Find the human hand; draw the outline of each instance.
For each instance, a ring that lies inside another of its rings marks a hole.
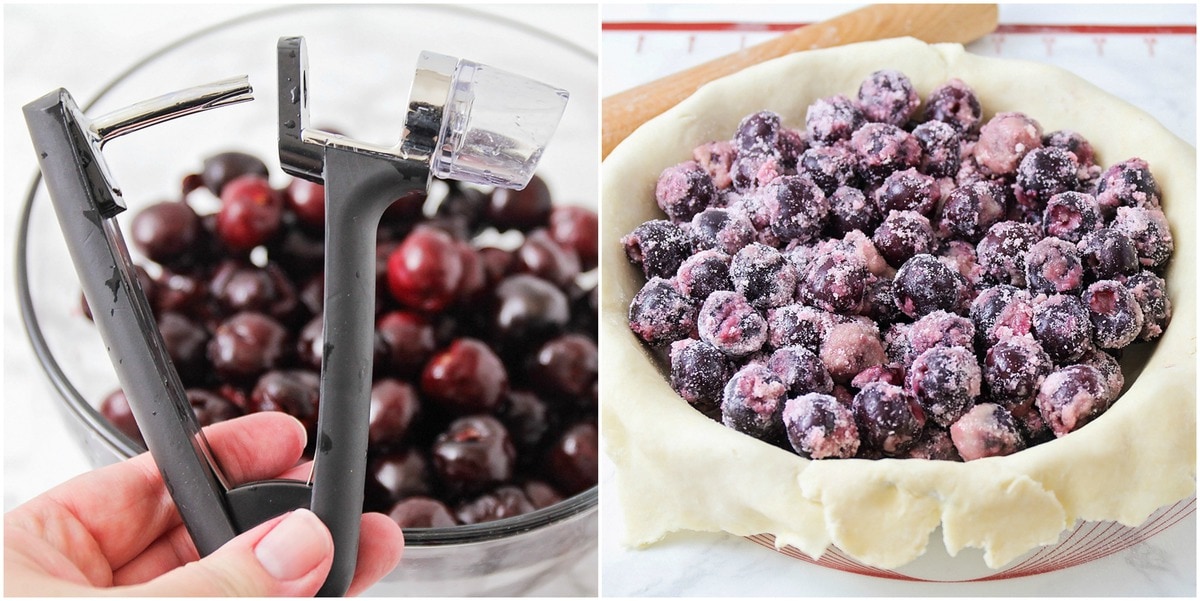
[[[325,525],[309,510],[298,510],[261,524],[235,538],[207,557],[200,559],[149,453],[84,474],[54,488],[7,513],[4,522],[4,587],[6,596],[51,595],[77,596],[110,593],[125,596],[312,596],[318,591],[332,566],[333,541]],[[305,446],[305,429],[297,420],[283,413],[262,412],[206,427],[206,438],[229,479],[236,483],[279,477],[305,478],[308,467],[295,467]],[[348,594],[360,593],[394,568],[404,547],[401,530],[387,515],[363,514],[356,570]]]

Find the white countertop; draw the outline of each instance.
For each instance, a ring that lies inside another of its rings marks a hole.
[[[605,457],[601,470],[601,537],[602,591],[612,596],[1196,596],[1196,518],[1195,513],[1147,541],[1112,556],[1058,572],[1001,581],[951,584],[895,581],[851,574],[798,561],[742,538],[724,534],[683,532],[639,551],[622,546],[623,519],[614,484],[615,468]],[[979,54],[1039,60],[1063,66],[1151,113],[1181,138],[1195,145],[1195,35],[1106,32],[1082,29],[1024,33],[1011,29],[989,36],[967,48]],[[603,32],[603,94],[612,94],[766,39],[774,34],[745,30],[726,32],[675,30],[651,25],[635,32],[612,27]],[[775,5],[766,10],[749,6],[623,5],[604,6],[601,19],[609,22],[808,23],[828,18],[848,8]],[[1028,5],[1001,7],[1001,24],[1142,25],[1195,24],[1195,5],[1110,7],[1097,5],[1062,7]],[[941,546],[936,533],[930,547]]]
[[[53,486],[90,469],[88,461],[65,428],[51,391],[25,336],[15,300],[12,246],[21,206],[36,166],[20,110],[22,105],[59,86],[69,89],[82,103],[92,97],[115,74],[149,53],[184,35],[210,25],[267,8],[263,5],[209,3],[204,5],[4,5],[4,261],[4,329],[5,333],[4,458],[4,507],[6,511]],[[539,7],[538,17],[546,30],[594,51],[598,48],[594,7],[578,6]],[[597,552],[593,551],[564,573],[536,585],[531,596],[595,596],[598,584]],[[476,8],[520,18],[526,11],[491,4]],[[80,48],[97,49],[93,54],[79,55]]]

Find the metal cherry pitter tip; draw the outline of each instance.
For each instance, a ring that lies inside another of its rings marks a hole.
[[[115,217],[126,207],[100,150],[112,138],[178,117],[253,99],[248,78],[240,77],[164,95],[94,119],[86,117],[66,90],[56,89],[23,108],[45,183],[89,306],[140,430],[200,555],[207,555],[241,532],[292,509],[309,506],[329,527],[336,545],[333,565],[320,595],[344,595],[355,570],[366,460],[372,360],[375,278],[358,278],[355,273],[374,273],[376,228],[385,209],[397,199],[427,193],[431,176],[516,189],[526,186],[568,102],[565,91],[484,65],[429,52],[420,54],[400,141],[393,147],[375,146],[308,126],[306,50],[303,37],[286,37],[278,40],[278,140],[281,165],[287,173],[324,184],[326,205],[324,341],[316,447],[311,480],[269,480],[233,486],[224,475],[201,430],[163,343]]]

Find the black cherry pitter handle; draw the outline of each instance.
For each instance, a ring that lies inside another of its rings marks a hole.
[[[420,180],[420,190],[411,192],[424,194],[424,181],[420,174],[405,173],[396,163],[365,159],[356,153],[330,148],[325,158],[326,219],[324,325],[324,343],[320,388],[320,397],[313,479],[312,510],[324,521],[334,539],[334,562],[321,594],[344,594],[353,576],[358,548],[367,460],[370,394],[372,380],[376,281],[376,231],[384,210],[398,198],[398,191],[411,187],[414,175]]]
[[[178,376],[172,365],[150,307],[134,271],[115,216],[125,209],[120,190],[114,185],[100,151],[100,138],[67,91],[60,88],[25,106],[24,113],[45,182],[85,296],[136,421],[200,555],[207,555],[237,534],[225,497],[226,485],[212,458]]]
[[[430,168],[425,151],[431,150],[440,122],[440,109],[434,120],[413,120],[411,105],[406,138],[409,151],[404,157],[364,147],[353,140],[307,128],[307,64],[303,37],[284,37],[278,41],[279,111],[279,144],[281,165],[289,174],[324,184],[326,213],[322,367],[311,509],[328,526],[334,541],[334,565],[319,595],[340,595],[346,592],[356,566],[367,462],[370,395],[372,381],[376,284],[376,241],[378,224],[386,208],[397,200],[413,195],[423,198],[430,182]]]
[[[58,89],[24,106],[24,114],[50,199],[95,322],[139,428],[199,554],[205,557],[237,535],[273,517],[310,504],[311,488],[305,481],[267,480],[234,486],[226,479],[199,426],[178,375],[170,359],[151,308],[136,274],[116,217],[126,209],[120,191],[110,173],[100,149],[106,140],[170,119],[252,99],[249,83],[242,77],[165,95],[92,120],[83,114],[67,90]]]

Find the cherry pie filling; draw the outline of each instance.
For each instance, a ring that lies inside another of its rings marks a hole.
[[[786,126],[782,116],[766,110],[744,117],[730,140],[711,141],[694,149],[693,159],[663,170],[654,195],[666,218],[645,222],[622,239],[628,259],[648,280],[629,306],[630,329],[661,356],[672,387],[689,403],[726,426],[813,459],[897,457],[961,461],[1015,453],[1083,428],[1118,400],[1124,381],[1118,360],[1127,345],[1157,340],[1171,319],[1171,308],[1162,274],[1175,248],[1157,184],[1146,161],[1135,157],[1103,168],[1086,138],[1074,131],[1044,132],[1034,115],[1005,111],[986,120],[975,92],[959,79],[948,80],[921,100],[904,73],[883,69],[864,80],[855,98],[836,94],[809,106],[802,130]]]

